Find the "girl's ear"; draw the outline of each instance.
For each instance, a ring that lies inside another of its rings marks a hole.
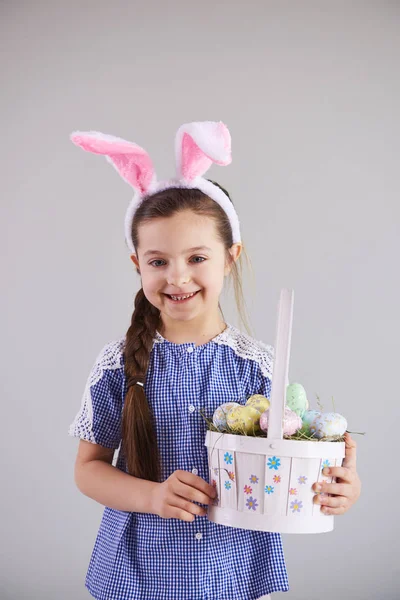
[[[231,272],[232,264],[238,260],[242,252],[243,247],[241,243],[234,243],[229,250],[230,259],[227,262],[225,269],[225,275],[227,275]]]
[[[221,122],[206,122],[195,122],[183,125],[178,129],[175,140],[175,147],[177,170],[177,178],[191,181],[197,177],[201,177],[210,167],[212,163],[225,166],[231,163],[231,137],[228,128]]]
[[[156,176],[151,159],[145,150],[133,143],[114,136],[109,135],[94,131],[84,132],[76,131],[71,134],[70,138],[73,143],[88,152],[104,155],[109,162],[113,165],[123,179],[143,196],[156,181]]]
[[[140,276],[140,271],[139,262],[136,255],[134,254],[133,253],[130,257],[132,261],[136,267],[137,272]]]

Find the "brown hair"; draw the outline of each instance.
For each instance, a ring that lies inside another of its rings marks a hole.
[[[125,456],[128,472],[133,476],[153,481],[160,481],[161,467],[153,417],[142,386],[134,384],[138,381],[144,384],[154,337],[160,323],[160,311],[147,300],[142,287],[135,297],[134,310],[126,337],[124,352],[124,365],[128,386],[122,417],[122,449]],[[228,217],[219,204],[197,189],[171,188],[154,194],[141,203],[134,216],[132,227],[132,239],[136,252],[139,244],[138,232],[141,224],[156,218],[168,218],[182,211],[190,210],[198,215],[210,217],[215,221],[218,237],[225,247],[227,259],[230,263],[238,312],[245,328],[249,331],[242,286],[241,272],[242,268],[241,257],[235,263],[228,250],[233,245],[232,230]],[[218,306],[223,317],[221,306]],[[230,197],[222,187],[218,186]]]

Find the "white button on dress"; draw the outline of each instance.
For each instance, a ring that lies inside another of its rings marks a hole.
[[[204,535],[200,532],[197,532],[195,536],[197,540],[201,540],[203,536]]]
[[[192,474],[197,475],[198,475],[198,469],[194,468],[192,470]]]
[[[188,347],[187,350],[188,353],[192,353],[194,350],[194,348],[192,347]]]
[[[189,411],[189,412],[193,413],[195,410],[195,406],[193,405],[189,405],[188,409]]]

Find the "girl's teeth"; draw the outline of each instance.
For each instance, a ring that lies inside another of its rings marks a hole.
[[[191,294],[179,297],[171,295],[171,298],[175,300],[183,300],[193,296],[195,294],[193,293]]]

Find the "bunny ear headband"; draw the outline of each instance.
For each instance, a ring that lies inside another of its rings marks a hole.
[[[77,131],[71,134],[71,141],[86,151],[103,155],[116,169],[122,178],[134,188],[134,194],[125,216],[125,238],[131,252],[135,254],[131,233],[132,222],[136,210],[143,200],[155,193],[170,188],[195,188],[200,190],[220,205],[230,220],[234,244],[241,241],[238,216],[229,198],[220,188],[202,177],[213,163],[225,166],[231,162],[231,138],[228,128],[221,122],[209,122],[195,122],[183,125],[178,129],[175,140],[176,170],[176,179],[158,182],[151,159],[146,151],[134,143],[109,135],[94,131],[86,132]]]

